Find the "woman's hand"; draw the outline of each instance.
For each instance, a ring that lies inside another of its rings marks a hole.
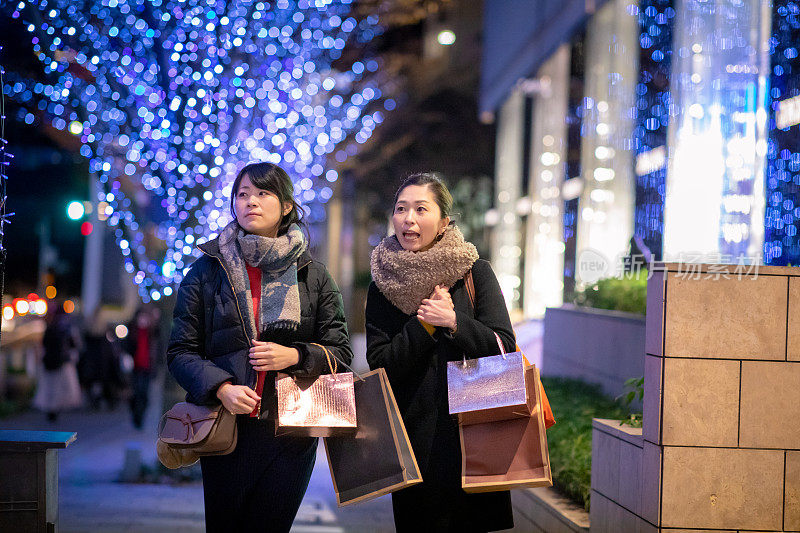
[[[434,289],[430,297],[428,297],[432,300],[444,300],[449,301],[451,306],[453,305],[451,296],[448,289],[445,286],[437,285]]]
[[[253,340],[253,345],[249,351],[250,364],[258,371],[282,370],[298,363],[300,358],[299,352],[297,349],[270,342],[265,342]]]
[[[417,315],[419,319],[434,326],[446,327],[452,330],[456,330],[456,316],[453,303],[448,289],[437,284],[430,298],[423,300],[418,310]]]
[[[227,410],[233,414],[247,414],[251,413],[261,399],[259,395],[248,386],[236,385],[225,382],[217,390],[216,396]]]

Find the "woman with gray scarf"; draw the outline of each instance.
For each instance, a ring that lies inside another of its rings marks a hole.
[[[291,179],[283,169],[267,162],[245,165],[232,185],[231,207],[234,220],[220,232],[219,237],[198,246],[204,254],[194,263],[178,289],[172,332],[167,353],[169,371],[186,391],[188,402],[207,405],[220,404],[237,416],[238,443],[232,454],[201,457],[207,531],[289,531],[308,485],[315,459],[317,438],[276,436],[271,414],[275,407],[275,371],[300,376],[316,376],[328,371],[323,345],[338,359],[348,364],[353,360],[340,292],[323,264],[310,258]]]
[[[397,532],[435,531],[440,532],[482,532],[514,527],[509,491],[468,494],[461,489],[461,452],[457,424],[449,414],[446,377],[446,361],[499,354],[495,333],[501,338],[506,350],[514,352],[515,338],[500,287],[489,263],[478,258],[476,247],[465,240],[458,228],[450,223],[452,197],[443,182],[432,173],[409,175],[396,192],[392,221],[395,234],[387,237],[374,249],[371,258],[372,283],[369,288],[366,306],[367,360],[371,368],[384,367],[390,381],[421,471],[423,482],[391,494]],[[470,271],[475,285],[475,304],[473,309],[463,278]]]

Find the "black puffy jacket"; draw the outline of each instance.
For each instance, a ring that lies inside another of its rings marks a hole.
[[[249,362],[248,353],[251,343],[246,333],[230,279],[223,265],[217,238],[199,246],[204,255],[197,259],[182,282],[178,291],[167,355],[169,371],[187,392],[187,401],[199,404],[217,404],[216,390],[224,382],[255,387],[256,373]],[[301,356],[298,364],[281,371],[299,376],[314,376],[329,372],[326,358],[322,349],[309,343],[316,343],[327,347],[336,358],[349,364],[353,357],[346,324],[342,299],[338,288],[323,264],[313,260],[306,251],[298,260],[298,280],[301,311],[301,322],[297,331],[272,333],[259,339],[297,348]]]

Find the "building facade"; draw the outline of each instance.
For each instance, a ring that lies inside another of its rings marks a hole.
[[[481,119],[496,122],[495,209],[486,221],[493,224],[492,258],[511,310],[528,317],[541,317],[546,307],[556,306],[599,278],[615,276],[636,254],[648,259],[704,263],[795,264],[800,260],[796,219],[800,197],[800,84],[797,42],[799,27],[795,4],[783,0],[738,2],[683,0],[624,0],[556,2],[486,1],[484,9],[484,47],[480,102]]]

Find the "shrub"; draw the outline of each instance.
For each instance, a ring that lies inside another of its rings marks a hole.
[[[542,381],[556,419],[556,424],[547,430],[548,443],[554,487],[588,511],[589,507],[591,472],[592,418],[623,419],[629,418],[629,412],[619,404],[603,395],[598,386],[590,385],[578,380],[542,377]]]
[[[635,274],[626,275],[621,278],[610,278],[602,279],[577,294],[574,300],[575,305],[594,308],[622,311],[641,314],[646,314],[647,270],[642,270]]]

